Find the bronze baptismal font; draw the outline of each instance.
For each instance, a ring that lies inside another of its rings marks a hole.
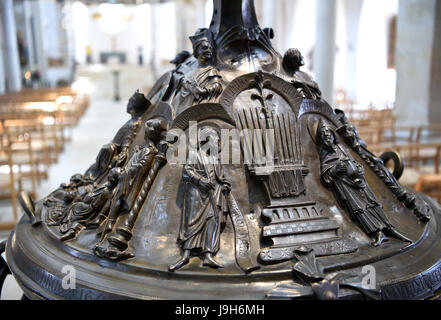
[[[132,117],[97,154],[95,161],[85,173],[75,175],[43,199],[33,199],[23,192],[19,201],[25,213],[5,244],[7,265],[2,261],[2,277],[10,270],[28,299],[252,299],[426,299],[435,296],[441,285],[441,208],[434,200],[400,185],[401,158],[391,151],[379,157],[371,152],[342,110],[335,109],[322,99],[319,87],[312,77],[302,71],[303,58],[298,49],[291,49],[282,55],[272,47],[273,29],[258,26],[253,0],[214,0],[213,18],[209,28],[198,29],[190,39],[194,52],[180,52],[172,62],[176,67],[162,76],[147,95],[136,91],[128,102],[127,111]],[[75,270],[75,288],[65,288],[66,265]],[[392,174],[384,164],[391,159],[396,163]]]

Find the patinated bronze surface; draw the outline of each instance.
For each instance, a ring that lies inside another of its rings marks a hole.
[[[137,91],[130,100],[127,109],[132,118],[121,128],[112,141],[100,150],[94,164],[83,174],[76,175],[45,198],[35,202],[26,194],[21,194],[20,201],[26,214],[11,235],[6,250],[10,269],[28,297],[35,299],[281,299],[304,298],[332,299],[354,297],[390,299],[409,299],[428,298],[441,287],[441,225],[440,206],[431,199],[401,186],[398,181],[399,172],[391,173],[385,168],[383,160],[370,152],[342,111],[335,110],[322,99],[319,87],[310,76],[300,71],[304,60],[298,49],[290,49],[282,56],[271,46],[272,30],[259,28],[252,0],[214,0],[213,21],[208,29],[199,29],[191,39],[194,53],[182,52],[172,61],[177,67],[160,78],[146,97]],[[62,285],[64,265],[73,265],[76,271],[76,290],[65,290]],[[363,286],[366,266],[376,271],[375,286],[370,288]],[[186,146],[182,162],[174,160],[182,145]]]

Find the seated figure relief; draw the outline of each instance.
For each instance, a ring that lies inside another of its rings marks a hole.
[[[173,81],[176,88],[176,94],[172,99],[172,103],[176,109],[188,107],[195,104],[199,104],[203,102],[212,102],[219,97],[223,89],[222,82],[222,78],[218,70],[214,65],[214,46],[211,31],[207,29],[199,29],[194,36],[190,37],[193,47],[194,52],[193,54],[196,59],[183,55],[187,61],[183,62],[181,57],[176,57],[176,63],[180,62],[174,73]]]
[[[112,142],[103,146],[98,155],[94,164],[86,171],[85,176],[99,183],[106,180],[106,177],[112,168],[121,167],[127,163],[129,155],[129,149],[135,138],[142,120],[142,116],[150,105],[150,103],[140,91],[136,91],[129,100],[127,107],[127,113],[131,114],[131,119],[119,130]]]
[[[41,215],[42,205],[47,208],[46,222],[50,225],[59,225],[62,220],[65,216],[72,203],[93,188],[93,181],[80,174],[76,174],[71,177],[69,184],[62,183],[60,187],[53,192],[36,205],[36,215]]]
[[[63,185],[44,200],[44,204],[48,209],[49,225],[53,226],[58,225],[61,236],[61,240],[65,241],[73,239],[85,228],[90,229],[97,229],[106,221],[101,234],[101,243],[112,230],[120,214],[128,212],[132,209],[139,192],[152,166],[157,150],[156,145],[166,128],[166,123],[160,119],[151,119],[146,122],[145,133],[145,138],[148,143],[142,148],[138,147],[136,152],[123,167],[112,168],[106,176],[106,180],[99,185],[81,175],[76,175],[71,178],[71,184]]]
[[[113,182],[116,170],[111,178],[107,179],[112,169],[124,166],[128,159],[129,149],[134,140],[138,130],[142,116],[150,105],[150,103],[143,94],[136,91],[129,100],[127,107],[127,111],[132,117],[119,131],[111,143],[104,146],[100,151],[94,164],[87,170],[85,174],[77,174],[71,177],[69,184],[61,184],[61,186],[41,201],[34,204],[33,200],[27,195],[22,196],[30,201],[24,202],[25,208],[23,209],[37,221],[41,218],[44,207],[46,210],[46,221],[49,226],[60,226],[61,235],[62,240],[68,240],[74,238],[83,228],[86,223],[92,227],[95,225],[90,220],[90,215],[96,214],[102,207],[106,208],[104,199],[109,197],[114,187]],[[99,217],[104,213],[100,212]]]
[[[86,194],[81,201],[74,202],[71,207],[67,216],[62,221],[60,224],[60,231],[63,235],[60,239],[64,241],[72,239],[76,237],[78,233],[82,231],[87,223],[96,216],[108,211],[110,205],[109,200],[115,187],[116,187],[118,180],[118,168],[113,168],[108,176],[108,182],[98,186]]]

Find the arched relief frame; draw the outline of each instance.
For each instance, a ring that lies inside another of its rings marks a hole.
[[[201,104],[188,109],[183,112],[176,117],[171,124],[169,130],[177,129],[182,131],[180,132],[185,132],[190,126],[190,122],[196,122],[198,127],[205,126],[212,126],[219,132],[223,129],[228,129],[230,130],[235,128],[235,122],[230,116],[223,106],[219,104],[215,103],[208,103],[204,104]]]
[[[235,122],[226,108],[220,104],[214,103],[207,103],[194,106],[186,110],[177,116],[172,122],[171,129],[177,128],[182,130],[186,130],[188,128],[191,121],[195,121],[199,122],[207,120],[220,120],[234,126]]]
[[[269,90],[280,96],[292,111],[294,119],[294,131],[287,135],[285,133],[285,137],[291,137],[288,139],[294,139],[296,143],[300,146],[299,136],[300,134],[300,130],[298,125],[298,116],[303,99],[304,100],[295,87],[281,78],[272,74],[271,74],[260,71],[259,72],[247,74],[239,77],[232,81],[224,90],[220,98],[220,104],[231,114],[235,114],[234,105],[239,96],[240,95],[248,90],[256,89],[262,95],[263,90]],[[237,117],[233,116],[236,124],[236,128],[242,129],[243,125],[239,124]],[[249,169],[254,172],[255,167],[260,167],[260,165],[255,166],[254,164],[249,167]],[[292,151],[284,150],[278,151],[286,154]],[[252,152],[250,148],[255,148],[248,146],[248,152]],[[297,157],[302,158],[300,150]],[[246,143],[242,142],[244,149]],[[264,175],[266,175],[267,170],[264,170]],[[287,168],[280,168],[281,170],[285,170]]]
[[[262,83],[263,88],[272,90],[284,98],[291,107],[295,115],[298,117],[300,108],[303,98],[291,84],[276,76],[268,73],[260,72],[258,73],[252,73],[241,76],[232,81],[224,90],[220,98],[220,103],[226,110],[230,110],[239,94],[249,89],[255,88],[258,83]]]
[[[305,115],[312,114],[316,114],[322,116],[337,128],[342,125],[340,118],[336,115],[334,111],[330,105],[324,101],[310,100],[305,99],[301,104],[299,109],[298,118],[299,119]]]

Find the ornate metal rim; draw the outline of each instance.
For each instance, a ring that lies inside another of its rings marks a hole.
[[[286,282],[291,279],[291,270],[284,271],[266,272],[267,285],[256,290],[246,291],[253,279],[262,283],[262,274],[256,273],[241,278],[245,281],[236,282],[238,276],[222,277],[228,281],[217,288],[217,296],[207,295],[207,292],[199,291],[196,296],[190,290],[196,284],[185,279],[190,273],[175,274],[151,270],[150,278],[140,270],[127,269],[127,264],[119,265],[124,271],[133,270],[129,274],[111,267],[113,262],[94,257],[94,261],[79,259],[81,263],[77,265],[79,275],[87,275],[89,285],[85,285],[79,276],[76,290],[64,290],[61,286],[63,276],[61,272],[57,274],[53,271],[55,267],[63,265],[63,255],[70,256],[71,252],[62,251],[60,246],[67,246],[54,240],[48,241],[53,247],[43,246],[35,236],[45,234],[46,239],[52,237],[45,232],[34,232],[26,218],[22,218],[9,239],[6,249],[10,269],[28,298],[33,299],[150,299],[165,299],[166,296],[172,299],[213,299],[222,298],[222,291],[230,299],[265,299],[267,293],[280,281]],[[378,284],[381,288],[381,298],[386,299],[421,299],[430,298],[441,286],[441,260],[437,260],[425,271],[387,282]],[[151,293],[158,292],[158,282],[156,276],[168,283],[168,288],[178,288],[170,285],[173,281],[181,285],[186,283],[186,289],[181,287],[180,291],[168,289],[161,294],[148,294],[149,289]],[[441,217],[438,213],[433,221],[437,221],[436,228],[430,235],[436,235],[437,231],[441,231]],[[433,239],[430,243],[431,250],[441,249],[441,244]],[[424,197],[431,204],[432,208],[441,209],[434,201]],[[123,276],[119,281],[113,281],[120,271]],[[96,274],[90,274],[91,269],[84,269],[94,265]],[[198,284],[202,289],[205,282],[202,276]],[[136,291],[123,290],[133,284]],[[428,250],[419,246],[413,250]],[[23,238],[27,245],[27,248],[23,246]],[[53,266],[52,270],[48,270],[48,265]],[[214,273],[209,278],[218,276]],[[96,281],[89,281],[94,277]],[[89,287],[92,282],[94,287]]]

